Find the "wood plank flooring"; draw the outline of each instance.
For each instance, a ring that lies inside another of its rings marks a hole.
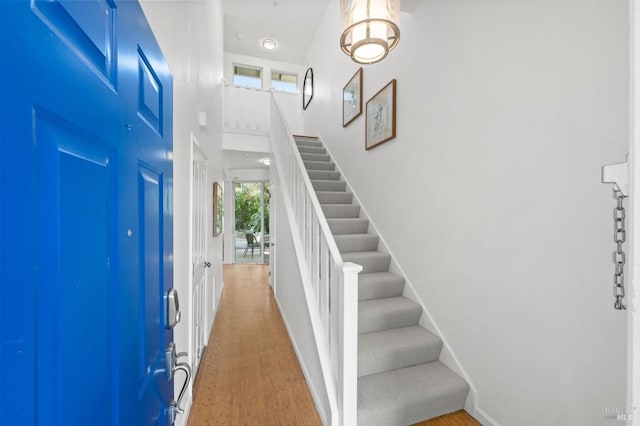
[[[268,282],[268,265],[224,265],[224,289],[208,346],[204,353],[194,387],[194,401],[188,422],[189,426],[256,425],[301,426],[319,426],[321,423]],[[466,412],[461,411],[420,423],[415,426],[476,426],[481,425]]]
[[[413,426],[481,426],[481,424],[465,411],[462,410],[457,412],[435,418],[427,421],[421,422]]]
[[[209,343],[202,360],[194,390],[194,400],[188,424],[192,426],[227,425],[322,425],[268,283],[268,265],[225,265],[224,274],[225,285]]]

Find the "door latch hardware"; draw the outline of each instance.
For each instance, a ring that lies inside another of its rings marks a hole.
[[[166,356],[165,360],[166,366],[165,374],[167,381],[174,380],[175,372],[182,371],[185,373],[186,377],[176,402],[175,399],[167,408],[166,414],[168,420],[171,415],[173,420],[168,424],[172,424],[177,414],[183,414],[184,410],[181,406],[182,400],[190,383],[192,374],[190,365],[186,362],[177,362],[179,358],[188,357],[188,352],[181,352],[176,354],[175,343],[171,342],[165,352]]]
[[[176,411],[180,414],[184,414],[184,409],[181,408],[181,403],[190,382],[192,373],[190,365],[186,362],[176,363],[174,368],[174,372],[179,370],[184,371],[186,375],[185,380],[178,397]],[[177,359],[188,356],[188,353],[182,352],[177,354]]]
[[[172,426],[174,425],[178,413],[177,410],[177,406],[176,401],[172,401],[169,406],[168,405],[165,409],[165,424]]]
[[[167,294],[167,328],[172,329],[180,322],[181,316],[178,294],[177,290],[175,288],[171,288]]]

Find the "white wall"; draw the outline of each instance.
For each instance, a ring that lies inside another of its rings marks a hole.
[[[419,2],[413,14],[401,14],[401,43],[382,63],[364,67],[364,101],[395,77],[398,85],[398,138],[369,151],[364,150],[364,115],[343,130],[341,116],[342,88],[359,66],[341,52],[337,41],[341,30],[338,2],[330,2],[307,60],[316,74],[314,99],[303,115],[305,133],[322,135],[360,198],[478,390],[479,418],[491,417],[500,425],[602,425],[606,408],[626,407],[626,314],[614,311],[612,292],[612,189],[600,183],[600,165],[624,160],[628,142],[629,48],[628,6],[626,1],[579,0],[437,1]]]
[[[328,425],[331,417],[329,404],[312,327],[303,287],[289,222],[281,192],[279,181],[276,177],[272,192],[271,202],[275,204],[276,218],[277,244],[273,245],[276,272],[275,281],[275,296],[287,328],[310,391],[323,424]]]
[[[191,216],[189,202],[189,184],[191,176],[191,158],[190,133],[194,134],[207,153],[209,162],[209,179],[211,184],[215,181],[222,181],[222,113],[221,109],[223,64],[222,31],[222,15],[219,2],[162,2],[149,0],[140,2],[173,73],[174,85],[174,284],[180,294],[182,321],[175,329],[174,338],[178,352],[192,348],[191,335],[192,331],[190,243],[189,221]],[[208,238],[207,246],[208,256],[213,266],[208,276],[207,311],[209,324],[213,319],[214,308],[213,304],[214,294],[219,295],[222,289],[222,236]],[[206,112],[207,127],[198,126],[199,112]],[[212,212],[210,207],[207,235],[211,236]],[[186,415],[178,415],[177,425],[186,424]],[[189,405],[192,397],[190,390],[183,405]],[[183,382],[176,379],[176,396]],[[210,190],[208,206],[212,206],[213,192]]]
[[[289,125],[293,133],[297,134],[302,132],[302,100],[301,95],[302,89],[302,85],[306,68],[302,65],[267,60],[233,53],[224,52],[224,76],[225,80],[228,84],[232,84],[233,80],[233,65],[236,64],[256,66],[262,68],[263,82],[263,89],[270,90],[271,72],[273,70],[290,72],[298,74],[298,84],[299,94],[294,94],[277,92],[277,97],[279,101]]]

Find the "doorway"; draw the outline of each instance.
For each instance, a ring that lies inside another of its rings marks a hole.
[[[270,256],[270,230],[269,226],[271,194],[269,182],[233,182],[235,198],[235,220],[233,241],[234,245],[234,263],[268,264]]]
[[[193,326],[191,339],[193,360],[192,367],[194,377],[197,372],[206,341],[206,325],[207,273],[207,268],[211,267],[211,263],[207,261],[207,233],[208,175],[208,160],[205,152],[193,134],[191,134],[192,152],[192,180],[191,184],[192,232],[192,250],[191,254],[192,270],[192,322]]]

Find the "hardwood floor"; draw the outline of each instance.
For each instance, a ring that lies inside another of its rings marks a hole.
[[[480,426],[482,425],[465,411],[462,410],[457,412],[435,418],[427,421],[421,422],[413,426]]]
[[[311,426],[322,425],[268,283],[268,265],[224,265],[224,289],[208,346],[204,353],[194,387],[194,400],[188,424],[194,426],[248,425]],[[417,424],[421,426],[473,426],[481,425],[464,411],[455,413]]]
[[[221,425],[322,425],[268,283],[268,265],[225,265],[224,274],[225,286],[208,346],[203,357],[194,389],[194,400],[188,424],[192,426]]]

